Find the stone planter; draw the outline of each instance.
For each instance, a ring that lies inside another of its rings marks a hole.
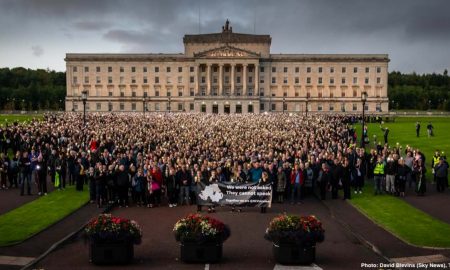
[[[207,243],[185,242],[180,243],[181,259],[183,262],[198,263],[215,263],[220,261],[222,257],[222,249],[223,243]]]
[[[133,260],[134,254],[134,245],[132,241],[106,241],[90,240],[89,251],[89,258],[91,263],[98,264],[129,264]]]
[[[292,265],[309,265],[315,261],[315,246],[306,246],[291,244],[282,244],[278,245],[273,242],[273,251],[274,257],[276,261],[281,264]]]

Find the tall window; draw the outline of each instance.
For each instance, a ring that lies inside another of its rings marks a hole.
[[[346,73],[346,67],[342,67],[341,71],[342,73]]]
[[[353,73],[357,73],[358,72],[358,68],[356,67],[353,68]]]
[[[288,67],[284,67],[283,71],[285,72],[283,73],[287,73],[288,71]]]
[[[295,73],[299,73],[299,67],[295,67]]]
[[[272,67],[272,71],[273,73],[276,72],[276,67]]]
[[[124,71],[124,67],[120,67],[120,72],[123,73]]]
[[[131,72],[134,73],[136,72],[136,67],[132,66],[134,67],[131,67]]]
[[[97,73],[101,72],[101,68],[98,66],[97,65],[96,70]]]
[[[318,70],[319,73],[322,73],[322,67],[319,67]]]
[[[87,66],[85,67],[84,68],[84,72],[87,72],[85,73],[89,72],[89,67]]]
[[[108,72],[111,73],[112,71],[112,67],[110,65],[108,68]]]
[[[143,73],[146,73],[147,71],[147,67],[143,67]]]
[[[311,67],[307,67],[307,73],[311,73]]]

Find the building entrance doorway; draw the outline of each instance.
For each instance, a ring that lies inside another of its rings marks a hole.
[[[212,109],[212,113],[214,114],[218,114],[218,105],[217,104],[213,104]]]
[[[224,107],[224,113],[226,114],[230,114],[230,105],[229,104],[225,104]]]

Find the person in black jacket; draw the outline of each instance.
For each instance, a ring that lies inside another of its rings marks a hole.
[[[39,155],[37,161],[36,168],[35,166],[36,174],[36,180],[38,187],[38,195],[47,195],[47,170],[46,163],[43,159],[42,155]]]
[[[181,167],[181,171],[180,169],[176,174],[176,181],[180,184],[179,201],[180,205],[183,205],[185,201],[187,203],[185,204],[190,204],[190,200],[189,196],[190,192],[190,187],[192,183],[192,176],[189,170],[186,169],[186,165],[182,163]]]
[[[411,170],[408,166],[405,165],[405,161],[402,157],[398,162],[397,172],[396,179],[396,188],[397,192],[396,195],[399,196],[404,197],[405,195],[405,191],[407,176],[410,174]]]
[[[344,200],[349,199],[351,199],[351,173],[352,169],[349,164],[349,160],[346,158],[345,158],[343,163],[342,170],[342,178],[341,178],[344,195]]]
[[[325,200],[326,198],[326,192],[328,184],[331,182],[332,175],[331,174],[329,166],[325,163],[322,163],[321,168],[320,172],[319,170],[319,175],[317,179],[320,191],[320,196],[321,200]]]
[[[119,166],[119,170],[117,173],[116,177],[116,181],[119,198],[119,207],[124,207],[122,206],[128,207],[128,192],[130,184],[130,177],[127,171],[125,171],[125,167],[123,164]]]
[[[31,182],[32,174],[31,161],[27,151],[23,152],[22,156],[19,161],[20,180],[19,184],[21,189],[21,191],[20,195],[23,196],[24,192],[25,184],[27,184],[27,194],[31,196]]]
[[[172,167],[167,169],[169,170],[168,175],[166,181],[167,194],[169,203],[169,207],[176,207],[177,205],[178,196],[179,196],[180,185],[177,181],[174,168],[173,169]]]
[[[332,168],[332,172],[331,185],[332,199],[337,199],[338,197],[338,192],[339,188],[342,183],[342,179],[343,169],[341,164],[339,160],[336,158],[335,160],[334,158],[334,163]]]

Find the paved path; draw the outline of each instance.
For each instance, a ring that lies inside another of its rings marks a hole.
[[[316,214],[322,221],[326,231],[325,242],[318,244],[316,266],[309,269],[359,269],[361,262],[370,263],[384,262],[384,260],[359,242],[351,233],[337,222],[330,214],[329,210],[319,201],[314,198],[310,198],[301,205],[276,205],[266,214],[260,214],[257,208],[246,209],[244,213],[230,213],[229,208],[220,208],[216,214],[210,214],[219,218],[230,225],[232,232],[231,236],[224,244],[224,259],[218,264],[205,265],[197,264],[185,264],[179,261],[179,247],[172,232],[173,226],[177,219],[195,211],[195,206],[189,206],[173,208],[164,207],[151,209],[134,207],[118,209],[112,212],[116,215],[134,219],[140,223],[144,232],[143,243],[135,248],[135,262],[126,269],[266,269],[273,269],[277,266],[273,260],[271,244],[263,238],[266,227],[270,220],[278,214],[284,212],[300,214]],[[38,268],[51,269],[95,269],[100,268],[88,263],[88,247],[80,237],[77,240],[55,251],[38,264]],[[107,269],[123,269],[124,267],[116,266]],[[288,268],[292,269],[307,269],[309,268]]]
[[[98,209],[96,205],[88,204],[54,225],[21,243],[10,247],[0,247],[0,256],[15,257],[30,257],[34,258],[38,257],[45,252],[54,244],[82,226],[91,218],[100,213],[102,209]],[[0,259],[0,270],[7,269],[20,269],[20,267],[6,264],[2,264]]]
[[[26,195],[26,189],[24,196],[20,196],[20,188],[13,188],[6,190],[0,190],[0,215],[10,211],[25,204],[38,198],[39,198],[36,185],[32,183],[32,195]],[[48,191],[51,192],[55,189],[54,188],[50,181],[48,181]]]
[[[436,185],[432,184],[427,184],[427,191],[426,195],[422,197],[415,194],[413,189],[408,190],[408,196],[404,197],[404,200],[413,206],[441,220],[450,224],[450,209],[449,211],[450,203],[450,190],[446,189],[444,193],[438,193],[436,190]]]
[[[450,258],[450,249],[444,250],[425,249],[411,246],[407,244],[374,223],[362,214],[348,202],[339,199],[337,200],[330,200],[324,201],[325,205],[329,207],[336,219],[343,223],[347,224],[352,231],[361,236],[376,247],[382,254],[388,258],[396,258],[427,255],[443,255]]]

